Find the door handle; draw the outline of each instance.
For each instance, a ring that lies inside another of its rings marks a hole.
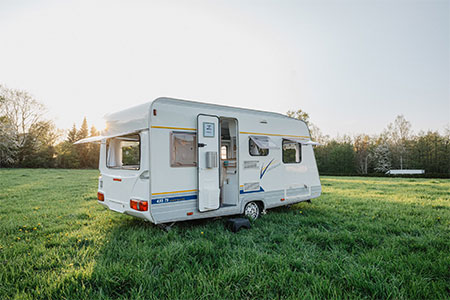
[[[198,147],[201,148],[199,147],[203,147],[208,146],[206,144],[202,143],[198,143]]]

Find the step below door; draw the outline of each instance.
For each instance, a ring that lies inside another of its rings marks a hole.
[[[199,114],[197,118],[197,129],[198,149],[197,153],[198,165],[198,203],[200,212],[204,212],[218,209],[220,204],[219,166],[219,140],[220,136],[219,131],[219,118],[215,116]]]

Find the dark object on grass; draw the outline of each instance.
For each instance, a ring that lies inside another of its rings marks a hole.
[[[226,227],[235,233],[239,231],[242,227],[249,229],[251,228],[251,226],[250,221],[246,218],[235,218],[231,219],[228,219],[226,223]]]

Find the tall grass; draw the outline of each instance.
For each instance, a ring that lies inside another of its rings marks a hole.
[[[323,177],[322,181],[324,194],[310,204],[302,203],[291,207],[269,210],[268,214],[253,223],[253,228],[234,234],[224,229],[225,219],[218,219],[179,223],[168,233],[146,222],[106,210],[95,202],[98,171],[86,170],[42,170],[16,169],[0,171],[0,299],[105,299],[109,298],[140,299],[246,299],[307,298],[316,299],[345,298],[442,299],[450,296],[450,180],[340,177]]]

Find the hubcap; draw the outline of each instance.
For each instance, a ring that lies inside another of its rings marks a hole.
[[[258,217],[259,213],[259,208],[257,204],[253,202],[251,202],[247,204],[245,210],[245,216],[246,216],[252,219],[256,219]]]

